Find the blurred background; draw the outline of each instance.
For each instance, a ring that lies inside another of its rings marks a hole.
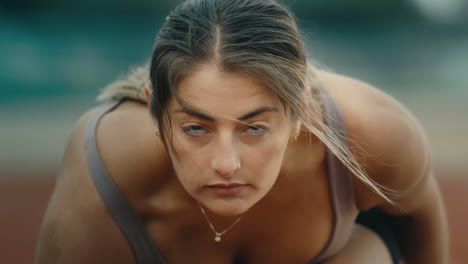
[[[41,219],[50,196],[67,138],[75,122],[82,113],[96,104],[95,97],[100,89],[150,58],[154,39],[165,17],[181,1],[167,0],[83,0],[79,1],[63,0],[0,0],[0,208],[0,263],[32,263]],[[330,70],[369,82],[398,99],[412,111],[425,128],[432,145],[434,167],[442,188],[448,212],[452,236],[452,263],[466,263],[468,247],[460,238],[468,236],[468,232],[461,224],[468,221],[468,174],[468,39],[468,0],[283,0],[293,10],[306,37],[309,54],[317,63]]]

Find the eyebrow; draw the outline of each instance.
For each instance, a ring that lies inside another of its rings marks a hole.
[[[278,108],[274,107],[264,106],[262,106],[237,118],[239,120],[243,121],[248,119],[266,112],[278,112]],[[189,108],[184,107],[182,108],[177,109],[173,112],[180,113],[185,113],[192,116],[198,117],[198,118],[213,122],[216,119],[204,113],[202,113],[193,109],[189,109]]]

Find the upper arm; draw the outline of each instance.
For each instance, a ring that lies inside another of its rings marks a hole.
[[[133,256],[125,239],[104,206],[94,187],[89,175],[85,158],[83,140],[85,124],[89,113],[83,116],[78,122],[69,138],[62,162],[55,188],[42,223],[36,255],[36,264],[62,263],[134,263]]]

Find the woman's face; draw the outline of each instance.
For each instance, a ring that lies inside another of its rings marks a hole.
[[[227,216],[233,216],[245,212],[267,194],[277,179],[291,132],[291,123],[280,101],[273,91],[251,76],[241,72],[221,72],[213,65],[205,65],[194,73],[180,80],[176,86],[182,99],[195,109],[185,109],[173,98],[170,102],[169,107],[173,137],[173,147],[170,154],[177,177],[187,192],[196,200],[215,214]]]

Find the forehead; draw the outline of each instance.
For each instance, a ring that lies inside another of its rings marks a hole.
[[[190,105],[208,112],[224,115],[233,116],[238,116],[243,113],[259,106],[268,106],[282,109],[281,102],[273,90],[251,75],[238,71],[231,71],[227,72],[221,71],[214,65],[201,65],[197,70],[178,81],[177,86],[178,93],[182,99]],[[175,101],[173,105],[179,105]]]

